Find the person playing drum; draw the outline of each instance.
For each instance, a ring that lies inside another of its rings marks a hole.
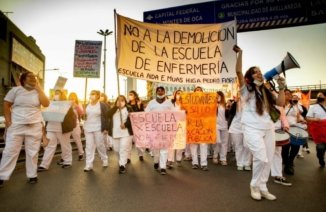
[[[301,115],[300,115],[302,108],[298,104],[296,94],[294,97],[292,94],[290,90],[286,89],[285,92],[285,106],[284,110],[285,110],[286,117],[290,126],[295,127],[297,127],[305,129],[307,128],[305,123],[302,119]],[[301,145],[297,145],[292,143],[293,144],[284,145],[282,149],[282,157],[284,165],[284,173],[288,175],[294,175],[294,160],[298,153]]]
[[[282,148],[283,144],[288,144],[289,142],[289,136],[287,133],[289,130],[289,125],[285,115],[284,108],[282,107],[277,107],[280,111],[280,118],[275,124],[275,130],[277,134],[277,130],[283,139],[277,140],[278,136],[276,136],[276,145],[271,167],[271,176],[274,177],[274,182],[285,186],[290,186],[293,184],[292,183],[288,181],[284,176],[283,178],[282,169]],[[282,143],[280,144],[278,146],[278,143]]]

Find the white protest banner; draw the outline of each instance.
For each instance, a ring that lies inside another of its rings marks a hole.
[[[186,144],[186,118],[185,111],[161,111],[159,112],[140,112],[130,113],[130,117],[132,125],[133,133],[133,138],[135,142],[137,147],[140,147],[154,149],[170,148],[177,149],[184,149]]]
[[[42,114],[44,121],[50,121],[59,122],[63,122],[64,118],[72,104],[72,102],[70,101],[51,101],[49,107],[42,111]]]
[[[74,63],[74,77],[78,77],[99,78],[100,76],[100,68],[101,54],[102,42],[100,41],[88,41],[76,40],[75,44]]]
[[[117,54],[118,74],[129,77],[164,83],[201,84],[235,83],[236,79],[235,67],[236,61],[236,55],[232,48],[236,42],[236,22],[232,21],[219,24],[155,24],[140,22],[123,16],[117,15]]]

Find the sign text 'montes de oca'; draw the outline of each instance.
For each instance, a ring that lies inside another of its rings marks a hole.
[[[166,83],[199,84],[234,83],[236,79],[235,71],[236,55],[232,49],[236,41],[236,25],[235,21],[231,21],[219,24],[182,25],[174,24],[154,24],[141,22],[125,17],[118,15],[117,19],[118,27],[117,35],[118,41],[117,48],[118,46],[118,73],[125,76],[157,82]]]

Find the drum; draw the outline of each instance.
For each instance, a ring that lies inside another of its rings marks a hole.
[[[286,145],[290,143],[290,138],[289,134],[284,131],[280,129],[279,130],[275,130],[275,139],[276,143],[275,141],[276,146],[282,146]]]
[[[320,121],[314,121],[308,122],[308,130],[313,140],[316,144],[322,143],[326,143],[326,120],[322,120]]]
[[[302,145],[306,143],[308,138],[308,133],[307,131],[303,129],[298,127],[292,126],[289,130],[290,140],[291,144],[296,145]]]

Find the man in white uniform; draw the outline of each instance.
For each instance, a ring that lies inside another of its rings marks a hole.
[[[145,112],[156,111],[164,111],[173,110],[174,106],[171,102],[165,95],[165,91],[164,87],[157,87],[156,92],[156,99],[154,99],[150,101],[145,109]],[[160,168],[160,172],[162,175],[166,175],[166,164],[168,157],[168,149],[155,149],[154,151],[153,149],[154,159],[154,169],[156,169]]]

